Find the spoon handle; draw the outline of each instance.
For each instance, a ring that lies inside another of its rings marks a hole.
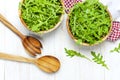
[[[13,55],[0,52],[0,59],[4,59],[9,60],[21,62],[32,63],[34,63],[34,59],[31,59],[20,56],[17,56]]]
[[[16,33],[22,40],[26,37],[18,31],[10,22],[9,23],[1,13],[0,16],[0,21],[10,29],[15,33]]]

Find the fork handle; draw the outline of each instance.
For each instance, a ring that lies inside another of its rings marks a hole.
[[[22,40],[26,37],[18,31],[6,18],[1,14],[0,15],[0,21],[5,25],[16,34],[17,34]]]

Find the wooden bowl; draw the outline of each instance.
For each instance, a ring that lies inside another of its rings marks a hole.
[[[21,16],[22,13],[20,9],[18,10],[19,14],[19,17],[22,24],[31,32],[38,35],[42,35],[50,32],[54,30],[59,27],[62,22],[64,18],[64,7],[63,9],[63,14],[61,14],[60,21],[52,28],[51,29],[42,31],[36,32],[31,31],[28,27],[27,24],[26,24]],[[21,0],[20,3],[23,3],[24,1],[25,0]],[[61,4],[63,7],[63,4],[62,0],[61,0]]]
[[[107,11],[110,17],[111,22],[111,26],[107,35],[103,37],[101,41],[97,41],[96,43],[92,44],[85,43],[81,43],[80,45],[87,46],[93,46],[98,44],[106,40],[109,35],[110,35],[112,28],[112,17],[108,9],[105,11]],[[77,43],[78,40],[74,37],[70,29],[69,22],[69,17],[68,15],[66,22],[67,29],[68,33],[73,40]]]

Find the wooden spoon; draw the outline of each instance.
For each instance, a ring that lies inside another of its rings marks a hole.
[[[37,55],[35,54],[41,54],[41,49],[39,49],[43,47],[42,46],[41,42],[37,39],[31,36],[26,36],[21,33],[9,22],[4,18],[5,17],[0,14],[0,21],[5,25],[16,34],[22,39],[22,41],[24,48],[28,51],[30,55],[35,56]]]
[[[35,59],[22,57],[23,56],[17,56],[4,53],[1,53],[0,51],[0,57],[1,59],[5,59],[15,61],[21,62],[32,63],[39,67],[39,68],[45,72],[49,73],[53,73],[59,70],[60,66],[60,61],[55,57],[48,55]]]

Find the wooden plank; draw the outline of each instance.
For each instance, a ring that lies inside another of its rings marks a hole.
[[[29,65],[23,64],[25,63],[21,63],[6,61],[5,66],[5,72],[4,77],[5,75],[5,80],[27,80],[29,78],[29,74],[25,75],[22,74],[25,73],[23,74],[29,73]],[[5,38],[5,52],[12,54],[17,55],[27,56],[27,54],[26,54],[21,41],[19,37],[16,36],[13,32],[8,29],[9,28],[4,27],[5,29],[5,35],[6,33]],[[24,29],[21,27],[23,27],[20,23],[18,16],[18,5],[19,1],[17,0],[18,1],[14,0],[10,0],[12,1],[6,1],[5,0],[6,4],[5,8],[6,12],[4,15],[6,15],[5,17],[19,30],[22,32],[24,32]],[[10,5],[11,3],[11,6],[6,6],[9,5]]]
[[[37,57],[40,57],[44,55],[52,55],[57,57],[61,62],[61,67],[59,71],[57,73],[53,74],[49,74],[45,73],[38,68],[34,65],[30,64],[7,61],[0,60],[0,80],[59,80],[57,79],[66,80],[119,80],[120,77],[119,76],[120,71],[119,66],[120,68],[119,60],[120,62],[120,57],[118,53],[110,53],[109,50],[110,50],[114,47],[117,46],[120,41],[119,39],[118,41],[113,43],[107,41],[99,45],[92,47],[84,47],[76,45],[72,39],[70,38],[66,29],[66,22],[67,14],[63,22],[58,29],[48,34],[47,34],[40,38],[40,39],[43,44],[43,53]],[[10,54],[19,55],[27,57],[30,57],[25,51],[21,42],[20,38],[19,38],[12,32],[1,23],[0,24],[0,47],[0,51],[9,53]],[[5,15],[6,18],[18,29],[23,33],[26,34],[28,34],[28,32],[21,23],[18,17],[18,6],[19,0],[0,0],[0,12]],[[64,49],[64,48],[71,49],[73,49],[82,53],[91,58],[90,51],[94,51],[100,53],[104,56],[104,58],[110,69],[111,70],[107,70],[102,67],[96,63],[90,62],[84,59],[76,57],[72,58],[67,57],[65,52]],[[118,6],[118,3],[115,3],[119,0],[114,0],[116,1],[111,4]],[[114,9],[111,7],[112,11],[115,9],[117,8],[114,6],[115,7]],[[110,2],[108,0],[106,1]],[[8,5],[12,4],[11,5],[11,6]],[[102,1],[104,0],[100,0]]]
[[[120,66],[119,61],[120,63],[120,57],[119,53],[113,52],[115,53],[111,53],[110,50],[114,49],[114,47],[117,47],[120,42],[120,40],[117,41],[112,43],[110,42],[106,42],[106,46],[104,47],[105,51],[103,52],[106,54],[104,54],[106,61],[106,62],[108,65],[110,69],[111,70],[105,70],[105,80],[111,79],[112,80],[114,79],[119,80],[120,76],[119,77],[120,70]],[[109,44],[109,48],[108,46]]]
[[[5,34],[4,29],[2,24],[0,23],[1,28],[0,29],[0,36],[1,34],[0,39],[0,52],[6,51],[5,50],[5,36],[4,38]],[[0,80],[4,80],[5,76],[4,78],[5,71],[4,73],[5,68],[3,67],[5,67],[4,63],[6,63],[2,60],[0,60]]]

